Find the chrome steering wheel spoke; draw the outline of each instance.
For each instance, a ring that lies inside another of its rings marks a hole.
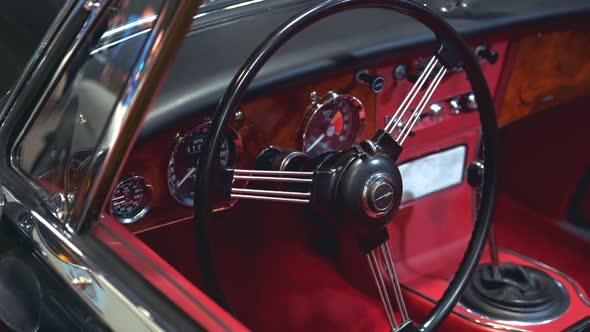
[[[259,182],[270,182],[278,184],[303,184],[309,189],[313,182],[314,172],[294,171],[255,170],[233,169],[233,179],[238,181]],[[231,199],[243,199],[306,204],[310,203],[311,195],[311,191],[295,191],[281,190],[253,189],[236,187],[232,186],[231,195]]]
[[[391,331],[401,331],[413,324],[409,317],[394,264],[389,248],[388,243],[384,242],[383,244],[366,254],[370,269],[378,291],[381,300],[384,306],[385,311]],[[401,320],[399,323],[396,317],[393,303],[390,298],[391,293],[395,299],[396,309],[400,312]],[[383,276],[386,272],[390,287]]]
[[[438,87],[448,70],[445,66],[440,64],[436,56],[433,56],[392,117],[385,126],[384,131],[393,136],[397,143],[401,146],[409,135],[421,117],[422,113],[431,100],[434,93]],[[424,88],[437,65],[440,66],[431,82],[427,87],[414,110],[410,110],[411,106],[421,90]],[[397,135],[393,134],[399,129]]]

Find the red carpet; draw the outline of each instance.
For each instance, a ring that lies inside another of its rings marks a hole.
[[[588,292],[590,288],[590,271],[589,258],[590,243],[558,227],[559,220],[545,216],[529,208],[504,194],[499,194],[498,198],[495,219],[495,230],[499,245],[503,246],[540,261],[557,269],[573,278]]]

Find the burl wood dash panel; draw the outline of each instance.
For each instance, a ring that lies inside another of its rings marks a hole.
[[[576,98],[590,93],[590,25],[584,25],[576,29],[525,36],[519,40],[513,66],[513,70],[508,83],[498,120],[500,125],[505,124],[542,110],[548,109]]]

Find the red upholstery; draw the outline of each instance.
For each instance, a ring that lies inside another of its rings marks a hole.
[[[223,287],[239,319],[247,326],[256,331],[388,331],[387,323],[382,305],[377,299],[370,297],[353,287],[341,275],[329,258],[321,255],[313,244],[321,232],[316,225],[302,223],[303,218],[287,206],[248,202],[249,205],[260,204],[253,211],[266,211],[256,216],[249,216],[249,220],[236,220],[241,215],[238,207],[220,215],[213,228],[217,266]],[[138,234],[139,237],[188,278],[199,284],[201,281],[193,248],[194,238],[193,220],[189,220],[165,227]],[[372,282],[368,273],[366,282]]]

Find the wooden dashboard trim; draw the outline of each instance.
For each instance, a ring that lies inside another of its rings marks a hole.
[[[590,25],[581,25],[578,29],[570,29],[553,32],[532,34],[521,37],[516,41],[513,60],[509,73],[510,77],[504,92],[504,97],[499,108],[498,123],[502,125],[521,119],[537,112],[549,109],[584,95],[590,94],[590,33],[580,33],[580,29],[584,31],[590,31]]]

